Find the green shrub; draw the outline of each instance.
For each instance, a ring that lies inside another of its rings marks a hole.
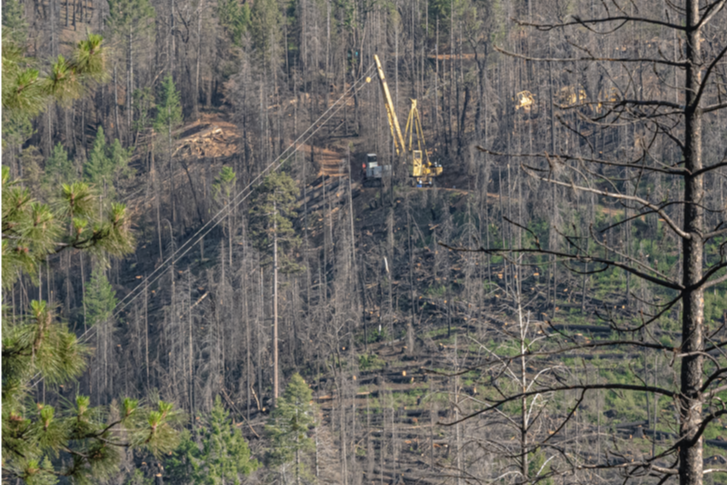
[[[375,354],[364,354],[359,356],[359,369],[362,371],[374,370],[379,369],[384,367],[385,361]]]

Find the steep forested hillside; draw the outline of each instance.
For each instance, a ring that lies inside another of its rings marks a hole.
[[[642,2],[418,0],[3,0],[3,457],[3,482],[148,484],[315,483],[723,483],[727,478],[727,428],[723,425],[727,338],[727,161],[727,12],[724,1]],[[397,154],[373,57],[381,58],[401,128],[416,98],[428,156],[444,170],[431,187],[412,187],[406,156]],[[372,184],[361,168],[371,153],[393,168]]]

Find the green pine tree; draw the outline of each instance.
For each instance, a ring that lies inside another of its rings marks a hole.
[[[95,185],[102,193],[106,193],[110,188],[112,177],[111,163],[108,156],[108,149],[103,127],[100,126],[97,131],[93,146],[89,154],[88,159],[84,165],[84,180],[91,184]]]
[[[151,126],[153,121],[150,113],[155,106],[154,98],[151,87],[144,87],[146,88],[136,89],[133,93],[132,105],[135,112],[133,127],[136,134]]]
[[[213,183],[213,197],[218,204],[223,207],[228,206],[226,222],[225,227],[228,239],[228,247],[230,250],[230,258],[232,253],[231,250],[233,242],[233,219],[234,213],[232,205],[232,201],[237,179],[236,174],[232,168],[228,166],[223,166],[218,176]],[[231,258],[229,263],[232,264]]]
[[[143,471],[139,469],[134,469],[129,477],[124,481],[124,485],[154,485],[155,479],[145,477]]]
[[[220,24],[224,29],[232,43],[237,47],[241,47],[243,34],[247,31],[250,26],[251,20],[251,13],[249,5],[246,3],[240,4],[239,0],[218,0],[217,11]]]
[[[292,250],[299,245],[299,239],[295,234],[291,219],[294,215],[297,196],[299,192],[294,180],[284,172],[274,172],[267,176],[261,185],[257,188],[250,212],[251,220],[250,226],[256,248],[264,254],[268,253],[273,257],[263,261],[263,265],[272,262],[273,286],[273,403],[278,399],[279,391],[278,302],[278,272],[293,273],[298,272],[302,269],[291,256]]]
[[[237,181],[236,174],[232,168],[228,166],[223,166],[218,176],[213,183],[213,192],[215,200],[220,204],[224,205],[229,203]]]
[[[236,427],[229,418],[229,414],[224,407],[219,396],[217,396],[212,410],[206,421],[206,425],[202,439],[202,449],[199,455],[199,462],[195,485],[221,485],[227,483],[239,484],[242,476],[251,474],[259,465],[257,461],[250,458],[250,451],[240,429]]]
[[[266,69],[271,68],[278,56],[278,52],[276,50],[280,44],[281,36],[282,15],[277,0],[259,0],[254,2],[251,11],[251,18],[250,29],[253,45],[261,62],[263,63]]]
[[[309,387],[300,375],[296,373],[291,378],[282,397],[278,401],[276,408],[272,412],[265,429],[271,443],[270,459],[273,465],[280,466],[294,461],[295,466],[296,484],[300,483],[301,476],[306,475],[303,460],[306,455],[315,449],[314,441],[308,436],[308,431],[315,426],[315,409],[312,403],[312,393]]]
[[[299,190],[294,179],[284,172],[274,172],[267,176],[263,182],[256,190],[250,212],[250,225],[256,248],[263,253],[270,253],[277,242],[279,266],[282,273],[293,273],[301,270],[291,256],[292,251],[299,245],[300,241],[295,232],[292,221],[296,214],[295,209]],[[272,255],[267,261],[268,265],[276,255]]]
[[[133,148],[125,149],[119,140],[115,139],[108,150],[108,156],[112,171],[114,187],[119,194],[125,186],[133,177],[135,173],[134,169],[129,166],[129,161],[131,159]]]
[[[133,172],[128,165],[131,155],[131,150],[124,149],[120,142],[117,138],[111,146],[107,144],[103,128],[99,126],[93,146],[88,159],[84,165],[84,180],[93,185],[103,194],[105,198],[113,199],[121,185],[132,176]]]
[[[217,396],[210,414],[203,419],[201,446],[192,439],[190,434],[186,431],[178,449],[164,462],[170,478],[179,483],[191,483],[195,485],[211,485],[240,484],[242,478],[256,470],[261,465],[255,459],[251,459],[249,447],[241,432],[229,418],[229,414],[222,404],[221,399]]]
[[[117,303],[116,295],[101,266],[97,265],[94,269],[84,295],[84,301],[86,308],[86,320],[89,326],[103,323],[111,319]]]
[[[429,13],[430,28],[432,32],[438,22],[441,36],[443,32],[448,33],[451,21],[451,17],[454,16],[455,26],[459,18],[462,18],[470,4],[462,0],[431,0],[428,7]],[[391,13],[396,14],[396,10]]]
[[[106,24],[111,31],[112,35],[122,38],[126,44],[126,48],[130,47],[129,42],[134,43],[136,38],[143,35],[153,33],[154,27],[155,9],[148,0],[109,0],[109,14],[106,20]]]
[[[43,176],[43,183],[47,185],[53,190],[59,187],[63,183],[71,182],[77,180],[77,175],[72,160],[68,159],[68,154],[63,145],[59,141],[54,148],[50,156],[46,161],[45,170]]]
[[[199,446],[194,440],[190,432],[185,429],[180,435],[180,440],[178,445],[174,451],[164,459],[164,468],[166,471],[166,476],[170,482],[180,485],[189,485],[194,484],[195,474],[199,470],[198,459],[200,452]]]
[[[183,119],[181,104],[179,95],[172,77],[169,75],[164,78],[157,102],[157,115],[154,122],[154,128],[158,133],[166,135],[171,145],[171,131],[179,125]]]
[[[134,117],[133,97],[135,93],[134,75],[135,71],[135,59],[137,48],[140,44],[154,45],[155,25],[154,21],[155,11],[149,0],[109,0],[109,14],[105,21],[112,38],[126,57],[126,115],[129,130],[133,129]]]
[[[182,110],[179,96],[174,82],[172,76],[166,76],[162,84],[157,103],[157,114],[153,126],[160,139],[160,145],[166,152],[168,165],[171,173],[172,169],[172,158],[173,140],[172,131],[183,121]],[[171,189],[174,190],[173,184]]]

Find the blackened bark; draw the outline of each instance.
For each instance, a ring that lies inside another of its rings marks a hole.
[[[680,465],[679,470],[680,485],[695,485],[703,483],[703,443],[698,431],[702,421],[702,398],[700,390],[702,383],[703,357],[704,298],[702,289],[693,289],[702,276],[703,268],[703,210],[701,205],[704,197],[703,176],[685,175],[684,232],[690,236],[683,241],[683,284],[686,289],[683,298],[682,333],[682,353],[686,354],[681,365],[680,424],[680,433],[684,441],[679,450]],[[687,61],[685,93],[686,97],[685,130],[685,168],[690,175],[702,167],[702,116],[697,95],[701,82],[701,28],[687,31],[687,43],[686,47]],[[697,26],[700,17],[698,0],[688,0],[687,5],[687,28]]]

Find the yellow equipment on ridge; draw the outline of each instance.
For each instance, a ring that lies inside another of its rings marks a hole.
[[[525,112],[530,112],[532,107],[535,105],[534,96],[531,92],[525,90],[517,93],[517,103],[515,107],[516,111],[521,108],[523,108]]]
[[[426,151],[425,142],[416,100],[411,98],[412,105],[408,117],[404,134],[402,134],[392,99],[381,63],[377,55],[374,55],[385,103],[390,130],[393,138],[397,156],[401,156],[405,153],[407,154],[405,162],[410,165],[410,176],[415,178],[418,185],[432,185],[432,177],[439,176],[443,170],[440,164],[432,164]],[[413,142],[414,132],[416,132],[418,150],[413,150]],[[408,136],[408,147],[405,141]],[[426,156],[426,162],[423,161]]]

